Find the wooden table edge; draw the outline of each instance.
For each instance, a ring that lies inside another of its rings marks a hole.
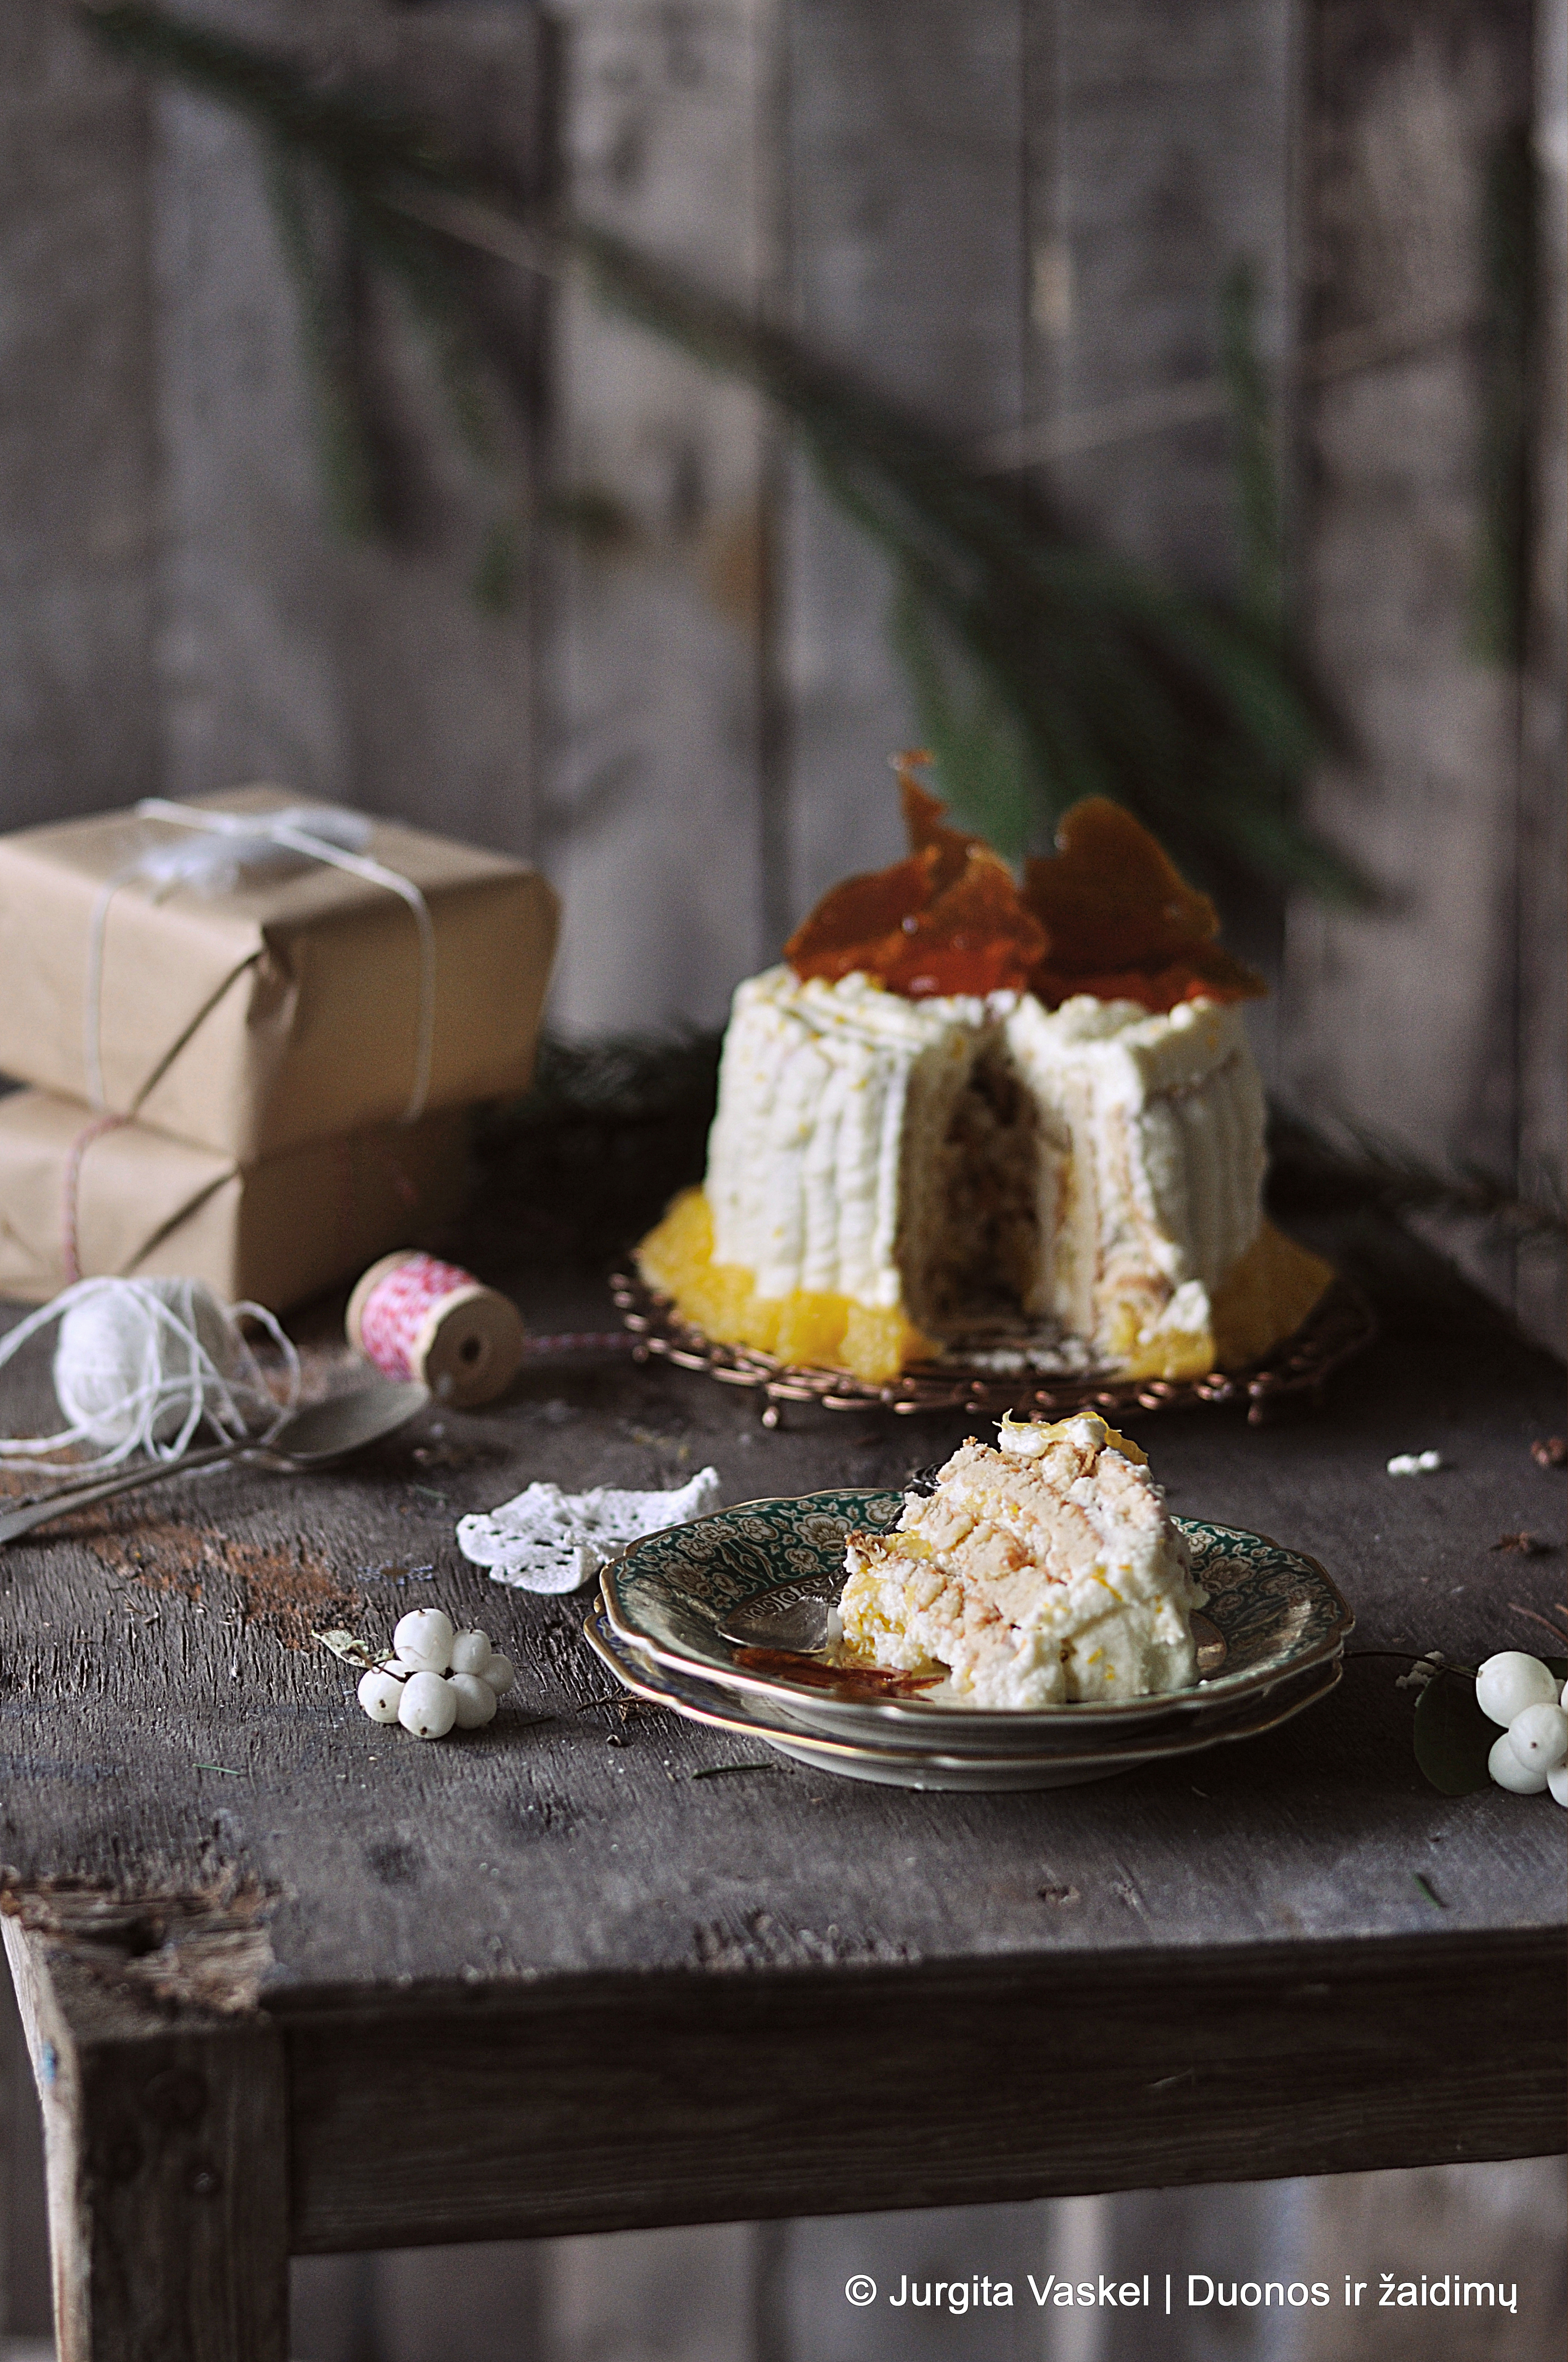
[[[17,1894],[1,1918],[44,2113],[61,2362],[142,2351],[275,2362],[286,2352],[288,2254],[506,2239],[695,2222],[868,2212],[1551,2153],[1564,2145],[1563,1927],[1549,1925],[1239,1944],[1075,1949],[775,1970],[658,1969],[452,1984],[323,1988],[244,1975],[203,1992],[157,1982],[163,1948],[138,1954],[90,1918],[91,1931],[32,1917]],[[254,1963],[253,1929],[240,1927],[235,1955]]]
[[[989,1959],[719,1973],[670,1970],[458,1988],[269,1996],[289,2087],[291,2244],[298,2252],[976,2202],[1548,2153],[1562,2147],[1568,2074],[1562,1995],[1568,1939],[1557,1926],[1245,1946],[995,1956]],[[393,2097],[421,2138],[387,2147],[385,2122]]]
[[[1200,1986],[1213,1974],[1244,1973],[1284,1992],[1325,1972],[1381,1981],[1393,1970],[1472,1963],[1492,1956],[1559,1961],[1568,1955],[1567,1917],[1498,1927],[1447,1926],[1347,1935],[1266,1937],[1215,1946],[1197,1942],[1131,1943],[1110,1948],[1077,1944],[947,1955],[933,1952],[904,1958],[724,1967],[673,1962],[647,1967],[573,1968],[470,1978],[313,1981],[278,1967],[262,1983],[257,2005],[284,2032],[370,2020],[391,2023],[441,2013],[530,2016],[576,2007],[595,2012],[646,1997],[680,1993],[768,1995],[854,1990],[1004,1996],[1032,1986],[1071,1987],[1085,1981],[1100,1989]]]

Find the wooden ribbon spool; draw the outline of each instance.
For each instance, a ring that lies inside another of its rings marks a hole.
[[[381,1258],[362,1275],[349,1298],[345,1325],[350,1344],[388,1377],[421,1380],[439,1401],[462,1408],[491,1401],[506,1387],[521,1364],[526,1343],[524,1322],[514,1304],[460,1267],[417,1251],[402,1249]]]

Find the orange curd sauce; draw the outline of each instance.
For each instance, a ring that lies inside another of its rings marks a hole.
[[[679,1311],[714,1341],[747,1345],[793,1366],[845,1369],[868,1384],[888,1384],[912,1362],[933,1359],[937,1350],[899,1308],[870,1308],[839,1294],[798,1290],[772,1298],[757,1295],[753,1273],[745,1266],[714,1263],[712,1216],[704,1192],[693,1188],[679,1195],[636,1251],[645,1275],[674,1302]]]
[[[679,1195],[637,1250],[637,1260],[646,1278],[671,1299],[681,1315],[714,1341],[749,1346],[792,1366],[845,1370],[868,1385],[889,1384],[913,1363],[936,1358],[939,1349],[897,1308],[875,1309],[833,1293],[797,1290],[775,1298],[759,1296],[750,1269],[714,1263],[712,1215],[704,1193],[696,1187]],[[1115,1344],[1120,1376],[1178,1381],[1247,1365],[1299,1326],[1334,1276],[1331,1266],[1266,1223],[1215,1292],[1209,1327],[1190,1332],[1165,1330],[1141,1336],[1138,1312],[1129,1304]],[[1111,1432],[1113,1442],[1132,1459],[1144,1459],[1139,1446]]]

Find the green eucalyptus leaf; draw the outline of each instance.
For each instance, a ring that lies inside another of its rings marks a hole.
[[[1442,1670],[1421,1691],[1415,1711],[1414,1746],[1417,1763],[1431,1784],[1445,1795],[1458,1796],[1476,1792],[1488,1784],[1487,1758],[1500,1730],[1477,1705],[1474,1678]]]

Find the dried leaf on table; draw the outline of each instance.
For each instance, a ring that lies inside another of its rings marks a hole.
[[[346,1629],[335,1628],[313,1631],[311,1637],[341,1661],[364,1671],[387,1661],[387,1651],[372,1652],[366,1644]]]

